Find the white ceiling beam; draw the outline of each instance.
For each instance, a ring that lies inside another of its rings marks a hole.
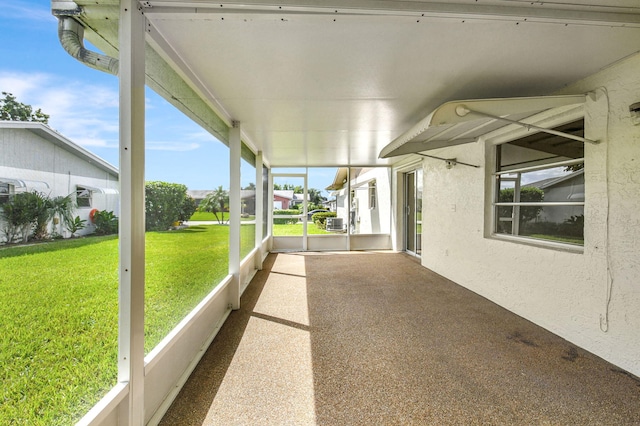
[[[277,3],[269,0],[254,0],[249,3],[241,0],[229,0],[221,2],[201,1],[179,2],[172,0],[151,0],[142,2],[146,8],[145,13],[150,16],[165,14],[186,14],[191,19],[196,18],[209,19],[207,15],[224,13],[293,15],[297,14],[336,15],[380,15],[405,16],[418,19],[432,17],[460,19],[489,19],[510,20],[522,22],[550,22],[568,24],[603,25],[640,27],[640,7],[589,6],[582,5],[557,4],[542,2],[486,2],[482,4],[475,2],[456,3],[405,1],[381,1],[371,0],[331,1],[324,2],[313,0],[283,0]]]

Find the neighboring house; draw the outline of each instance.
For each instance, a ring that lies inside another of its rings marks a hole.
[[[331,191],[331,198],[335,197],[335,201],[332,201],[331,210],[336,212],[338,218],[342,218],[344,225],[348,224],[352,234],[377,234],[390,233],[391,226],[390,219],[391,204],[388,168],[378,167],[369,167],[367,168],[353,168],[349,171],[345,168],[339,168],[332,184],[325,189]]]
[[[274,205],[274,209],[276,210],[285,209],[283,210],[289,209],[292,203],[294,196],[294,192],[291,190],[273,190]]]
[[[543,202],[585,202],[585,190],[584,169],[582,169],[560,177],[546,179],[541,181],[531,183],[526,185],[541,189],[544,193]],[[574,216],[575,217],[583,215],[583,208],[575,206],[559,206],[552,209],[543,209],[538,216],[537,220],[556,223],[562,223]]]
[[[10,195],[22,192],[37,191],[51,197],[71,195],[77,206],[73,214],[87,221],[87,226],[76,234],[81,235],[93,232],[94,228],[89,219],[89,215],[92,209],[113,211],[119,216],[119,192],[118,169],[99,157],[71,141],[44,124],[35,122],[0,121],[0,198],[0,204],[7,202]],[[54,231],[68,238],[70,234],[63,225]]]

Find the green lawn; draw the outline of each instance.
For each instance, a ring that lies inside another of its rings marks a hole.
[[[0,334],[0,424],[25,425],[65,425],[74,423],[93,406],[116,382],[117,359],[118,241],[114,236],[59,241],[31,246],[0,248],[0,322],[3,328]],[[193,226],[179,231],[146,233],[145,348],[147,353],[226,276],[228,269],[228,226]],[[243,253],[251,250],[253,226],[242,226]]]
[[[195,212],[189,219],[189,221],[219,221],[214,214],[209,212]],[[218,213],[218,218],[223,218],[224,222],[227,223],[229,219],[229,212],[224,212],[222,213]],[[255,220],[255,216],[250,216],[246,217],[242,217],[240,221],[251,221]]]
[[[302,236],[303,227],[301,222],[289,225],[283,224],[273,224],[273,236]],[[310,235],[333,234],[332,233],[323,229],[319,228],[313,223],[308,223],[307,228],[307,234]]]

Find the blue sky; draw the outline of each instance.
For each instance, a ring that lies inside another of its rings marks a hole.
[[[0,28],[0,92],[11,92],[19,101],[41,109],[50,116],[49,125],[74,142],[88,149],[118,167],[118,81],[116,77],[90,68],[72,58],[62,49],[57,36],[57,19],[50,14],[50,0],[3,0]],[[193,189],[206,189],[229,185],[228,148],[174,108],[151,90],[147,88],[146,111],[146,179],[182,183]],[[243,179],[243,186],[256,180],[248,170]]]

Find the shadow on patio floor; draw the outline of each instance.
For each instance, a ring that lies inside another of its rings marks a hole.
[[[352,252],[348,253],[315,253],[271,254],[242,297],[242,308],[232,313],[161,423],[165,425],[242,424],[318,424],[323,425],[376,424],[640,424],[640,380],[419,265],[414,259],[399,253]]]

